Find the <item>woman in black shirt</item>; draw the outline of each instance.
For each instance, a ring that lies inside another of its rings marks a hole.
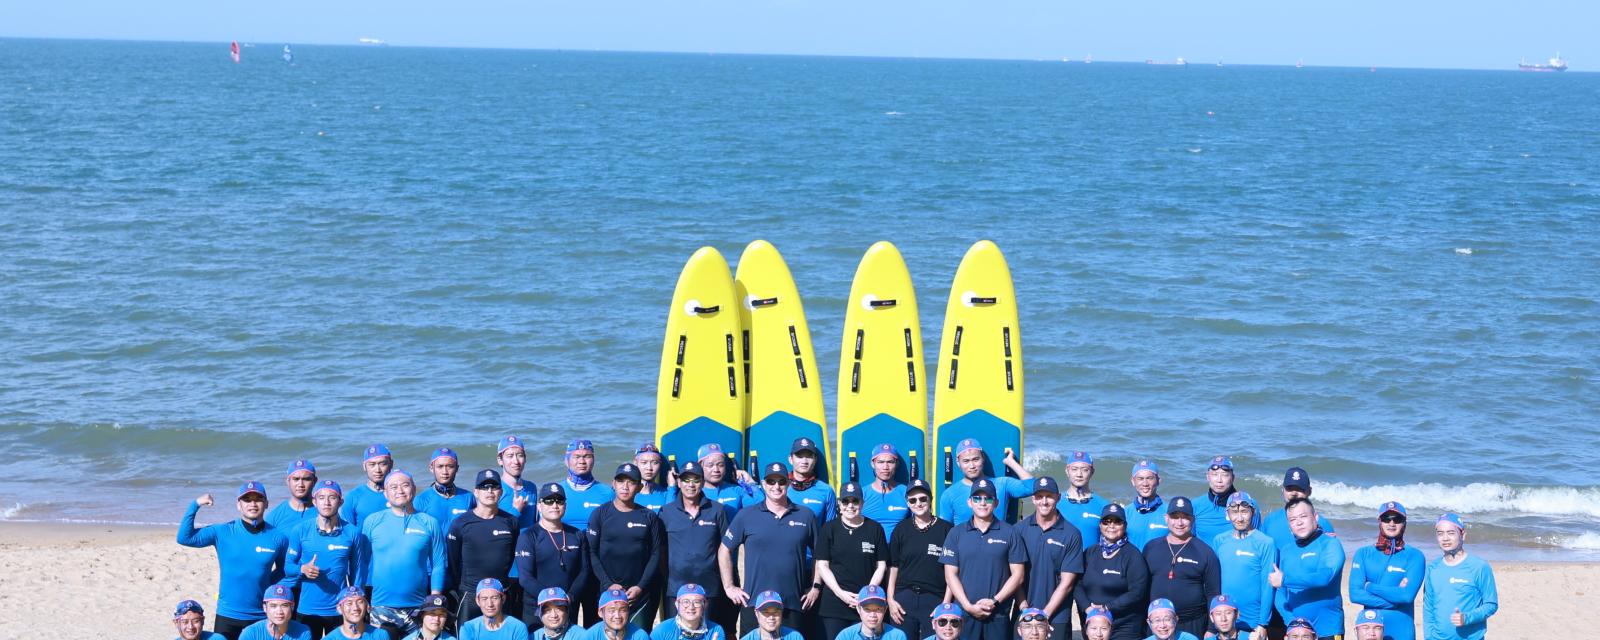
[[[839,517],[824,524],[819,533],[815,552],[817,580],[824,586],[818,611],[827,638],[834,638],[843,630],[861,620],[855,610],[856,593],[867,584],[882,585],[886,571],[888,552],[882,526],[862,516],[863,493],[859,484],[851,482],[841,486],[837,501]]]
[[[934,634],[930,618],[933,609],[945,600],[948,588],[940,559],[943,552],[943,542],[954,525],[933,515],[930,488],[926,480],[914,479],[907,486],[906,499],[911,517],[902,520],[894,529],[889,546],[889,573],[888,590],[891,620],[910,640],[920,640]]]
[[[1138,640],[1143,637],[1144,613],[1149,586],[1149,571],[1143,555],[1127,541],[1126,514],[1120,505],[1112,502],[1102,509],[1099,526],[1100,544],[1084,549],[1085,571],[1073,595],[1080,611],[1080,629],[1084,623],[1081,613],[1092,606],[1103,606],[1113,614],[1111,640]]]

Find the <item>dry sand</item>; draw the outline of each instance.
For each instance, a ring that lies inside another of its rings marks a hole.
[[[175,543],[175,527],[18,523],[0,522],[0,638],[38,637],[43,623],[54,627],[43,635],[65,638],[167,639],[175,636],[169,615],[177,600],[195,598],[212,610],[217,582],[216,556],[212,550],[183,548]],[[1490,622],[1491,637],[1524,639],[1565,637],[1572,632],[1570,622],[1585,619],[1600,603],[1600,563],[1507,563],[1494,566],[1501,600],[1500,612]],[[1346,607],[1352,619],[1357,608]]]

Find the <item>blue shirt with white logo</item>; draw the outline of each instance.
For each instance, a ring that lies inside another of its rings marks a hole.
[[[416,510],[428,514],[434,518],[443,530],[447,531],[455,518],[470,511],[474,507],[475,501],[471,492],[457,486],[452,495],[446,496],[439,492],[436,486],[431,485],[420,490],[413,504]]]
[[[1422,552],[1409,546],[1392,554],[1386,554],[1373,544],[1357,549],[1351,562],[1348,584],[1350,602],[1378,611],[1384,622],[1384,635],[1395,640],[1413,640],[1415,636],[1415,602],[1425,580],[1426,560]]]
[[[959,526],[972,518],[972,511],[969,502],[972,486],[971,481],[964,479],[955,482],[940,491],[937,515]],[[995,517],[1002,521],[1010,521],[1014,501],[1032,495],[1031,482],[1007,476],[987,479],[995,486],[998,502],[995,511]]]
[[[505,616],[500,627],[492,631],[487,629],[486,619],[480,616],[461,625],[460,632],[460,640],[528,640],[530,636],[527,625],[517,618],[510,616]],[[331,631],[326,638],[336,638],[335,634]]]
[[[708,498],[722,505],[727,512],[730,522],[747,503],[752,505],[759,503],[759,499],[751,501],[751,495],[762,499],[762,493],[759,489],[752,486],[746,486],[736,482],[726,480],[716,485],[706,482],[703,486],[703,494]]]
[[[1339,538],[1325,533],[1303,547],[1296,542],[1279,549],[1279,567],[1283,574],[1283,585],[1277,598],[1280,612],[1285,620],[1302,617],[1312,621],[1319,637],[1342,634],[1344,621],[1341,586],[1345,554]]]
[[[340,512],[342,519],[355,525],[359,528],[363,525],[365,519],[373,514],[387,510],[388,506],[387,498],[380,489],[373,489],[369,483],[364,482],[359,486],[350,490],[343,495],[344,502]]]
[[[269,622],[263,619],[245,628],[239,635],[239,640],[311,640],[311,631],[307,626],[297,621],[289,620],[286,626],[286,633],[280,637],[276,637],[271,634],[268,628]]]
[[[290,501],[285,500],[270,510],[265,517],[267,523],[287,534],[295,528],[306,522],[315,520],[318,514],[315,508],[308,504],[304,510],[295,510],[292,506]]]
[[[1057,505],[1057,509],[1070,524],[1077,529],[1085,547],[1091,547],[1099,544],[1100,538],[1098,527],[1102,510],[1111,502],[1098,494],[1091,493],[1089,498],[1081,502],[1074,501],[1063,495]]]
[[[363,576],[358,574],[366,569],[365,549],[360,543],[360,528],[341,520],[338,527],[330,532],[323,532],[314,521],[295,530],[289,541],[286,574],[283,584],[291,587],[300,586],[300,593],[296,611],[306,615],[337,616],[337,600],[340,593],[347,586],[364,584]],[[319,570],[319,576],[314,580],[301,575],[302,566],[314,561]]]
[[[181,520],[176,536],[178,544],[194,548],[215,547],[220,571],[218,593],[217,614],[240,620],[262,620],[265,616],[262,607],[262,594],[268,586],[282,578],[288,543],[282,531],[262,521],[262,529],[254,533],[248,530],[241,518],[195,529],[195,521],[200,505],[192,501]]]
[[[863,500],[862,515],[876,522],[884,528],[886,537],[891,537],[896,526],[909,515],[906,497],[906,485],[896,485],[886,492],[878,490],[873,482],[862,484]]]
[[[845,628],[837,635],[835,640],[907,640],[904,632],[898,628],[891,625],[885,624],[880,634],[869,636],[864,633],[861,622]]]
[[[380,606],[403,608],[419,606],[430,591],[443,593],[447,577],[445,536],[432,517],[424,513],[397,515],[390,509],[369,516],[361,528],[362,542],[369,566],[365,574],[368,584],[373,587],[371,603]]]
[[[1150,500],[1156,504],[1145,505],[1142,512],[1137,499],[1125,509],[1128,542],[1141,551],[1152,540],[1168,535],[1169,531],[1165,521],[1168,505],[1157,495]]]
[[[679,640],[683,637],[691,637],[682,633],[677,617],[673,617],[658,623],[650,634],[651,640]],[[691,636],[699,640],[727,640],[727,636],[723,627],[707,619],[702,619],[701,628],[699,634]]]
[[[1496,583],[1489,563],[1475,555],[1469,555],[1456,566],[1446,564],[1443,557],[1435,559],[1428,565],[1424,599],[1424,634],[1428,640],[1481,640],[1486,634],[1488,618],[1498,611],[1498,599]],[[1456,609],[1462,613],[1465,624],[1459,628],[1451,625],[1451,618]]]
[[[1236,532],[1223,533],[1212,540],[1212,546],[1220,564],[1222,592],[1229,595],[1235,602],[1238,613],[1238,621],[1252,628],[1267,625],[1271,617],[1275,591],[1269,581],[1269,576],[1278,562],[1277,546],[1273,540],[1258,530],[1252,530],[1243,538],[1237,537]]]
[[[594,511],[604,505],[611,504],[615,497],[615,491],[608,485],[598,482],[591,483],[586,489],[577,489],[569,479],[563,481],[566,494],[566,510],[561,522],[582,530],[587,529]],[[530,512],[534,511],[530,505]]]

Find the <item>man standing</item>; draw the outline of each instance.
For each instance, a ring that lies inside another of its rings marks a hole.
[[[690,638],[697,640],[728,640],[723,626],[706,619],[707,597],[705,590],[699,585],[692,583],[685,583],[675,590],[673,599],[675,614],[663,620],[661,624],[654,629],[651,635],[652,640],[678,640]]]
[[[1464,524],[1455,513],[1445,513],[1435,523],[1436,540],[1444,555],[1428,564],[1424,600],[1424,634],[1428,640],[1480,640],[1486,636],[1487,620],[1498,611],[1498,597],[1494,575],[1488,562],[1466,552]]]
[[[996,486],[988,478],[979,478],[971,484],[968,502],[972,517],[954,526],[943,544],[944,554],[941,560],[952,597],[972,619],[963,632],[964,640],[1008,640],[1012,631],[1008,616],[1012,606],[1011,598],[1023,584],[1028,557],[1025,544],[1015,528],[996,517]]]
[[[1270,582],[1269,576],[1278,565],[1277,547],[1272,540],[1255,528],[1258,521],[1256,501],[1247,493],[1241,491],[1230,495],[1227,514],[1234,529],[1213,539],[1212,546],[1219,560],[1222,592],[1229,596],[1230,606],[1235,606],[1238,619],[1246,624],[1253,632],[1253,637],[1266,639],[1266,627],[1270,621],[1274,604],[1275,591]]]
[[[1295,539],[1289,527],[1286,509],[1280,509],[1265,515],[1262,519],[1260,526],[1261,531],[1274,541],[1279,548],[1281,556],[1285,552],[1284,548],[1293,545]],[[1282,484],[1282,495],[1285,505],[1296,499],[1309,499],[1312,492],[1312,483],[1308,472],[1298,467],[1293,467],[1286,470]],[[1325,533],[1335,533],[1335,529],[1327,519],[1319,515],[1317,524]]]
[[[1167,600],[1174,606],[1177,629],[1198,637],[1204,633],[1207,622],[1207,606],[1211,598],[1221,593],[1219,561],[1210,546],[1195,537],[1193,530],[1195,520],[1192,503],[1187,497],[1172,498],[1167,515],[1168,536],[1147,543],[1143,554],[1150,573],[1150,597],[1154,600]]]
[[[441,594],[445,588],[447,574],[445,536],[432,516],[414,510],[415,483],[409,473],[396,469],[384,480],[384,492],[390,508],[369,516],[360,528],[369,564],[366,574],[372,589],[371,618],[394,637],[401,637],[417,630],[419,607],[428,593]]]
[[[586,532],[566,524],[562,521],[566,506],[564,484],[552,482],[544,485],[538,490],[538,506],[539,520],[535,525],[519,532],[515,564],[522,591],[526,594],[543,593],[552,588],[562,589],[568,608],[569,624],[577,625],[581,601],[565,594],[597,592],[590,567]],[[587,614],[594,619],[598,619],[598,613],[590,603]]]
[[[308,459],[297,459],[289,464],[285,482],[289,497],[266,514],[267,523],[289,535],[292,529],[303,523],[314,519],[317,513],[312,505],[312,491],[317,482],[315,467]]]
[[[821,456],[820,451],[815,442],[804,436],[793,441],[789,461],[792,469],[790,479],[789,496],[792,501],[813,511],[820,526],[837,515],[834,490],[828,483],[820,482],[817,475],[818,462]],[[762,499],[755,496],[746,499],[746,504],[754,504]]]
[[[1160,481],[1159,468],[1155,462],[1148,460],[1140,460],[1133,468],[1131,482],[1135,490],[1135,499],[1128,509],[1127,518],[1128,541],[1137,549],[1141,550],[1152,540],[1164,537],[1168,532],[1166,524],[1166,505],[1158,492]],[[1118,614],[1118,620],[1124,617]]]
[[[1401,503],[1390,501],[1380,507],[1378,516],[1379,534],[1376,544],[1359,548],[1354,554],[1348,581],[1348,592],[1351,603],[1363,605],[1380,616],[1379,623],[1393,640],[1413,640],[1415,636],[1415,600],[1424,583],[1426,560],[1422,552],[1407,545],[1404,539],[1406,527],[1406,509]]]
[[[590,556],[590,565],[598,584],[604,589],[625,591],[632,613],[632,623],[646,630],[652,629],[659,604],[659,576],[665,542],[664,532],[660,520],[655,513],[638,505],[634,500],[642,482],[642,477],[636,465],[630,462],[619,466],[613,477],[611,501],[594,509],[586,533]]]
[[[820,595],[820,584],[812,581],[812,568],[806,560],[814,548],[819,528],[814,513],[793,503],[788,494],[789,470],[783,462],[772,462],[763,467],[762,487],[765,498],[762,503],[743,509],[732,520],[718,552],[718,563],[724,591],[735,604],[743,606],[751,599],[747,591],[772,591],[778,594],[780,603],[790,603],[782,613],[786,626],[804,630],[800,613],[812,609]],[[758,626],[754,612],[765,605],[759,603],[741,613],[740,628],[747,633]],[[734,582],[735,554],[743,548],[744,579],[742,587]]]
[[[1021,607],[1042,610],[1048,617],[1051,640],[1065,640],[1072,635],[1072,592],[1077,580],[1084,572],[1083,543],[1078,530],[1058,511],[1059,485],[1052,477],[1034,477],[1032,502],[1036,513],[1024,518],[1017,526],[1019,534],[1025,544],[1029,565]],[[1092,521],[1098,530],[1101,513],[1096,512]],[[1097,548],[1099,534],[1095,533]]]
[[[313,638],[324,637],[334,640],[392,640],[386,632],[369,624],[369,605],[362,587],[352,585],[341,590],[338,595],[337,610],[340,615],[340,624],[328,631],[325,636],[319,636],[313,630]]]
[[[564,481],[567,499],[567,511],[562,522],[581,529],[587,527],[595,510],[615,500],[614,484],[600,483],[594,475],[595,455],[593,443],[585,438],[569,442],[564,460],[568,476]],[[636,475],[640,475],[642,484],[642,475],[637,473],[637,467],[633,466]],[[606,585],[602,584],[598,586],[603,589]]]
[[[499,580],[492,578],[484,578],[476,586],[474,593],[476,608],[482,612],[481,617],[477,617],[462,624],[460,632],[461,640],[529,640],[528,626],[518,618],[507,615],[504,610],[505,588]]]
[[[843,629],[833,637],[837,640],[907,640],[906,636],[899,628],[885,626],[887,602],[884,590],[876,585],[865,585],[852,598],[857,602],[856,609],[860,621]]]
[[[684,461],[677,470],[677,489],[672,500],[662,507],[659,516],[665,533],[666,563],[665,593],[675,593],[685,584],[699,584],[705,601],[703,615],[727,631],[735,628],[738,612],[722,591],[717,559],[721,541],[730,524],[725,508],[703,495],[703,470],[697,461]],[[675,600],[666,603],[663,615],[670,618],[676,615]]]
[[[1226,512],[1227,499],[1235,492],[1234,484],[1235,474],[1231,456],[1219,455],[1212,458],[1208,466],[1207,476],[1208,490],[1204,500],[1196,501],[1194,509],[1194,523],[1195,535],[1203,541],[1214,540],[1216,536],[1232,531]],[[1188,612],[1179,610],[1181,620]]]
[[[864,487],[863,515],[882,526],[888,539],[892,539],[894,529],[908,514],[905,485],[896,485],[894,478],[899,466],[900,457],[895,447],[888,443],[881,443],[874,448],[870,462],[874,476],[874,480]],[[890,592],[892,613],[893,594]],[[919,636],[912,640],[920,640]]]
[[[264,616],[260,598],[263,589],[282,578],[288,544],[284,534],[263,519],[268,505],[264,487],[260,482],[251,481],[240,485],[236,502],[239,518],[228,522],[215,524],[196,529],[195,520],[200,508],[215,504],[211,494],[201,495],[190,503],[181,520],[176,536],[177,544],[194,548],[215,547],[219,566],[218,603],[212,630],[230,640],[237,640],[244,629]]]
[[[1344,620],[1341,581],[1346,555],[1338,538],[1317,526],[1318,519],[1313,505],[1308,499],[1298,498],[1289,502],[1285,509],[1295,543],[1279,556],[1279,569],[1269,576],[1274,587],[1282,589],[1280,614],[1284,619],[1303,618],[1311,620],[1319,637],[1342,636]]]
[[[635,502],[648,509],[659,514],[664,506],[675,497],[675,491],[665,483],[669,472],[664,456],[653,443],[645,443],[636,449],[633,462],[640,469],[642,480],[640,493],[635,497]]]
[[[473,495],[455,486],[455,479],[460,469],[456,453],[451,448],[438,448],[432,453],[429,466],[433,479],[431,486],[420,491],[415,503],[417,510],[430,515],[447,531],[453,521],[473,508]]]
[[[341,488],[336,481],[322,480],[311,495],[317,517],[315,521],[295,529],[289,537],[284,584],[292,588],[299,586],[298,619],[310,628],[314,640],[340,627],[343,621],[339,608],[339,603],[344,587],[365,584],[365,576],[359,574],[367,565],[358,527],[343,520],[338,513],[343,504]]]
[[[394,466],[392,456],[388,447],[381,443],[375,443],[365,449],[363,461],[363,471],[366,477],[366,482],[356,487],[344,497],[344,505],[340,514],[343,519],[359,528],[363,525],[366,517],[386,510],[388,502],[385,493],[384,483]]]
[[[910,481],[903,491],[911,517],[901,522],[890,539],[888,589],[890,617],[893,623],[913,639],[923,639],[937,630],[929,624],[935,620],[934,610],[949,597],[942,564],[943,544],[952,527],[952,523],[934,516],[930,484],[918,477]],[[961,615],[958,607],[955,614],[959,621]]]
[[[240,632],[239,640],[311,640],[310,628],[292,619],[293,603],[293,595],[290,589],[280,584],[273,584],[266,589],[262,596],[263,619],[252,624]]]
[[[493,469],[484,469],[477,474],[472,495],[473,508],[468,513],[454,519],[446,533],[448,575],[446,584],[451,585],[459,599],[457,620],[470,620],[480,615],[475,593],[491,578],[501,585],[498,590],[502,600],[501,608],[514,617],[520,610],[520,594],[509,577],[513,567],[519,534],[516,518],[500,511],[498,506],[503,490],[501,474]]]
[[[1011,449],[1006,451],[1002,461],[1004,465],[1015,473],[1017,477],[1000,476],[988,479],[984,474],[984,463],[987,457],[977,440],[969,438],[958,442],[955,448],[956,460],[964,477],[944,488],[940,493],[937,514],[958,526],[973,516],[968,499],[977,480],[987,480],[997,495],[999,502],[996,510],[998,520],[1011,521],[1011,505],[1013,501],[1030,495],[1032,475],[1015,460]],[[1011,633],[1007,623],[1005,633]]]
[[[1110,501],[1094,493],[1088,486],[1095,472],[1093,456],[1083,451],[1073,451],[1065,468],[1068,485],[1057,508],[1061,515],[1069,525],[1077,529],[1084,546],[1093,546],[1098,544],[1098,521],[1102,510]]]
[[[204,609],[196,600],[184,600],[177,604],[174,613],[174,622],[178,635],[176,640],[221,640],[223,636],[203,630],[204,622]]]
[[[521,439],[515,435],[505,435],[496,444],[497,450],[496,460],[500,467],[500,475],[503,486],[499,505],[500,511],[511,515],[517,519],[519,528],[527,528],[537,520],[537,514],[528,508],[534,500],[538,489],[537,484],[522,478],[526,463],[526,452]],[[581,528],[587,522],[576,525]]]

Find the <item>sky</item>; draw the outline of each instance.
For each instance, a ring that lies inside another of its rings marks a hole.
[[[0,37],[31,37],[323,44],[353,44],[360,37],[380,38],[395,46],[425,46],[916,57],[1035,59],[1170,60],[1180,57],[1204,63],[1291,64],[1302,58],[1307,65],[1505,69],[1523,58],[1539,62],[1559,52],[1577,69],[1600,68],[1599,1],[1528,2],[1369,0],[1307,2],[1249,0],[1092,2],[1076,0],[466,0],[451,2],[408,0],[276,0],[269,2],[168,0],[146,3],[123,0],[0,0]]]

